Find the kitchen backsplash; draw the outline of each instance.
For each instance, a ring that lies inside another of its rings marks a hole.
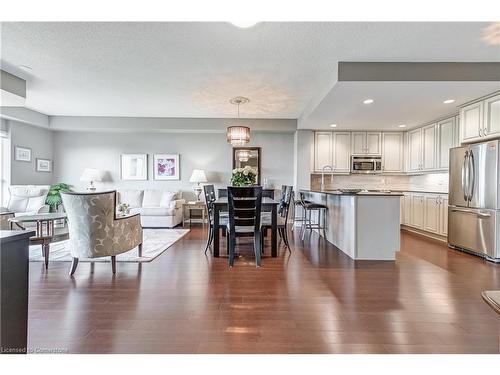
[[[325,189],[330,190],[345,188],[357,188],[371,190],[388,190],[411,191],[424,191],[444,193],[448,193],[448,173],[433,173],[429,174],[408,176],[403,175],[399,176],[381,175],[334,175],[333,178],[329,175],[325,175],[324,179],[325,183]],[[319,190],[321,186],[321,174],[311,174],[311,190]]]

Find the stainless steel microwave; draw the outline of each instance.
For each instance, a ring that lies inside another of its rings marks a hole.
[[[351,156],[351,173],[362,174],[374,174],[382,172],[382,158],[379,156]]]

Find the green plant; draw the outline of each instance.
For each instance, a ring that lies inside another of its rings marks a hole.
[[[52,185],[48,193],[46,200],[46,204],[50,206],[50,211],[52,212],[56,212],[59,206],[62,203],[62,199],[60,193],[63,192],[69,192],[70,188],[68,184],[62,183],[57,183],[59,184]]]
[[[231,182],[232,186],[250,186],[256,184],[256,180],[257,174],[256,170],[249,166],[245,166],[244,168],[237,168],[232,171],[232,175]]]

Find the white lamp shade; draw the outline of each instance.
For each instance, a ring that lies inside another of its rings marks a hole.
[[[91,182],[98,182],[102,181],[104,173],[103,171],[97,169],[89,168],[85,168],[80,178],[80,181]]]
[[[189,181],[192,183],[202,183],[207,182],[207,180],[206,175],[204,170],[196,169],[194,169],[191,176]]]

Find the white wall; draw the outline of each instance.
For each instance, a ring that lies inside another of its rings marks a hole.
[[[195,198],[193,193],[194,184],[188,182],[194,168],[205,169],[209,182],[221,187],[228,185],[232,166],[232,148],[226,141],[225,134],[214,133],[125,133],[57,131],[54,134],[54,157],[57,162],[55,170],[55,182],[66,182],[78,189],[84,189],[86,185],[78,180],[85,167],[99,168],[108,172],[107,181],[98,184],[98,189],[119,188],[164,188],[182,190],[187,199]],[[250,146],[260,146],[262,150],[262,178],[267,178],[272,185],[278,188],[283,184],[291,184],[293,179],[293,133],[289,132],[280,133],[252,132]],[[149,181],[121,181],[120,176],[120,157],[121,153],[147,153],[149,158]],[[156,153],[180,153],[180,181],[153,181],[152,156]]]
[[[53,183],[54,172],[36,172],[36,158],[43,158],[53,160],[53,145],[54,133],[49,130],[31,125],[14,121],[6,121],[10,129],[11,147],[11,184],[26,184],[47,185]],[[32,151],[32,158],[31,162],[15,161],[15,146],[29,147]]]

